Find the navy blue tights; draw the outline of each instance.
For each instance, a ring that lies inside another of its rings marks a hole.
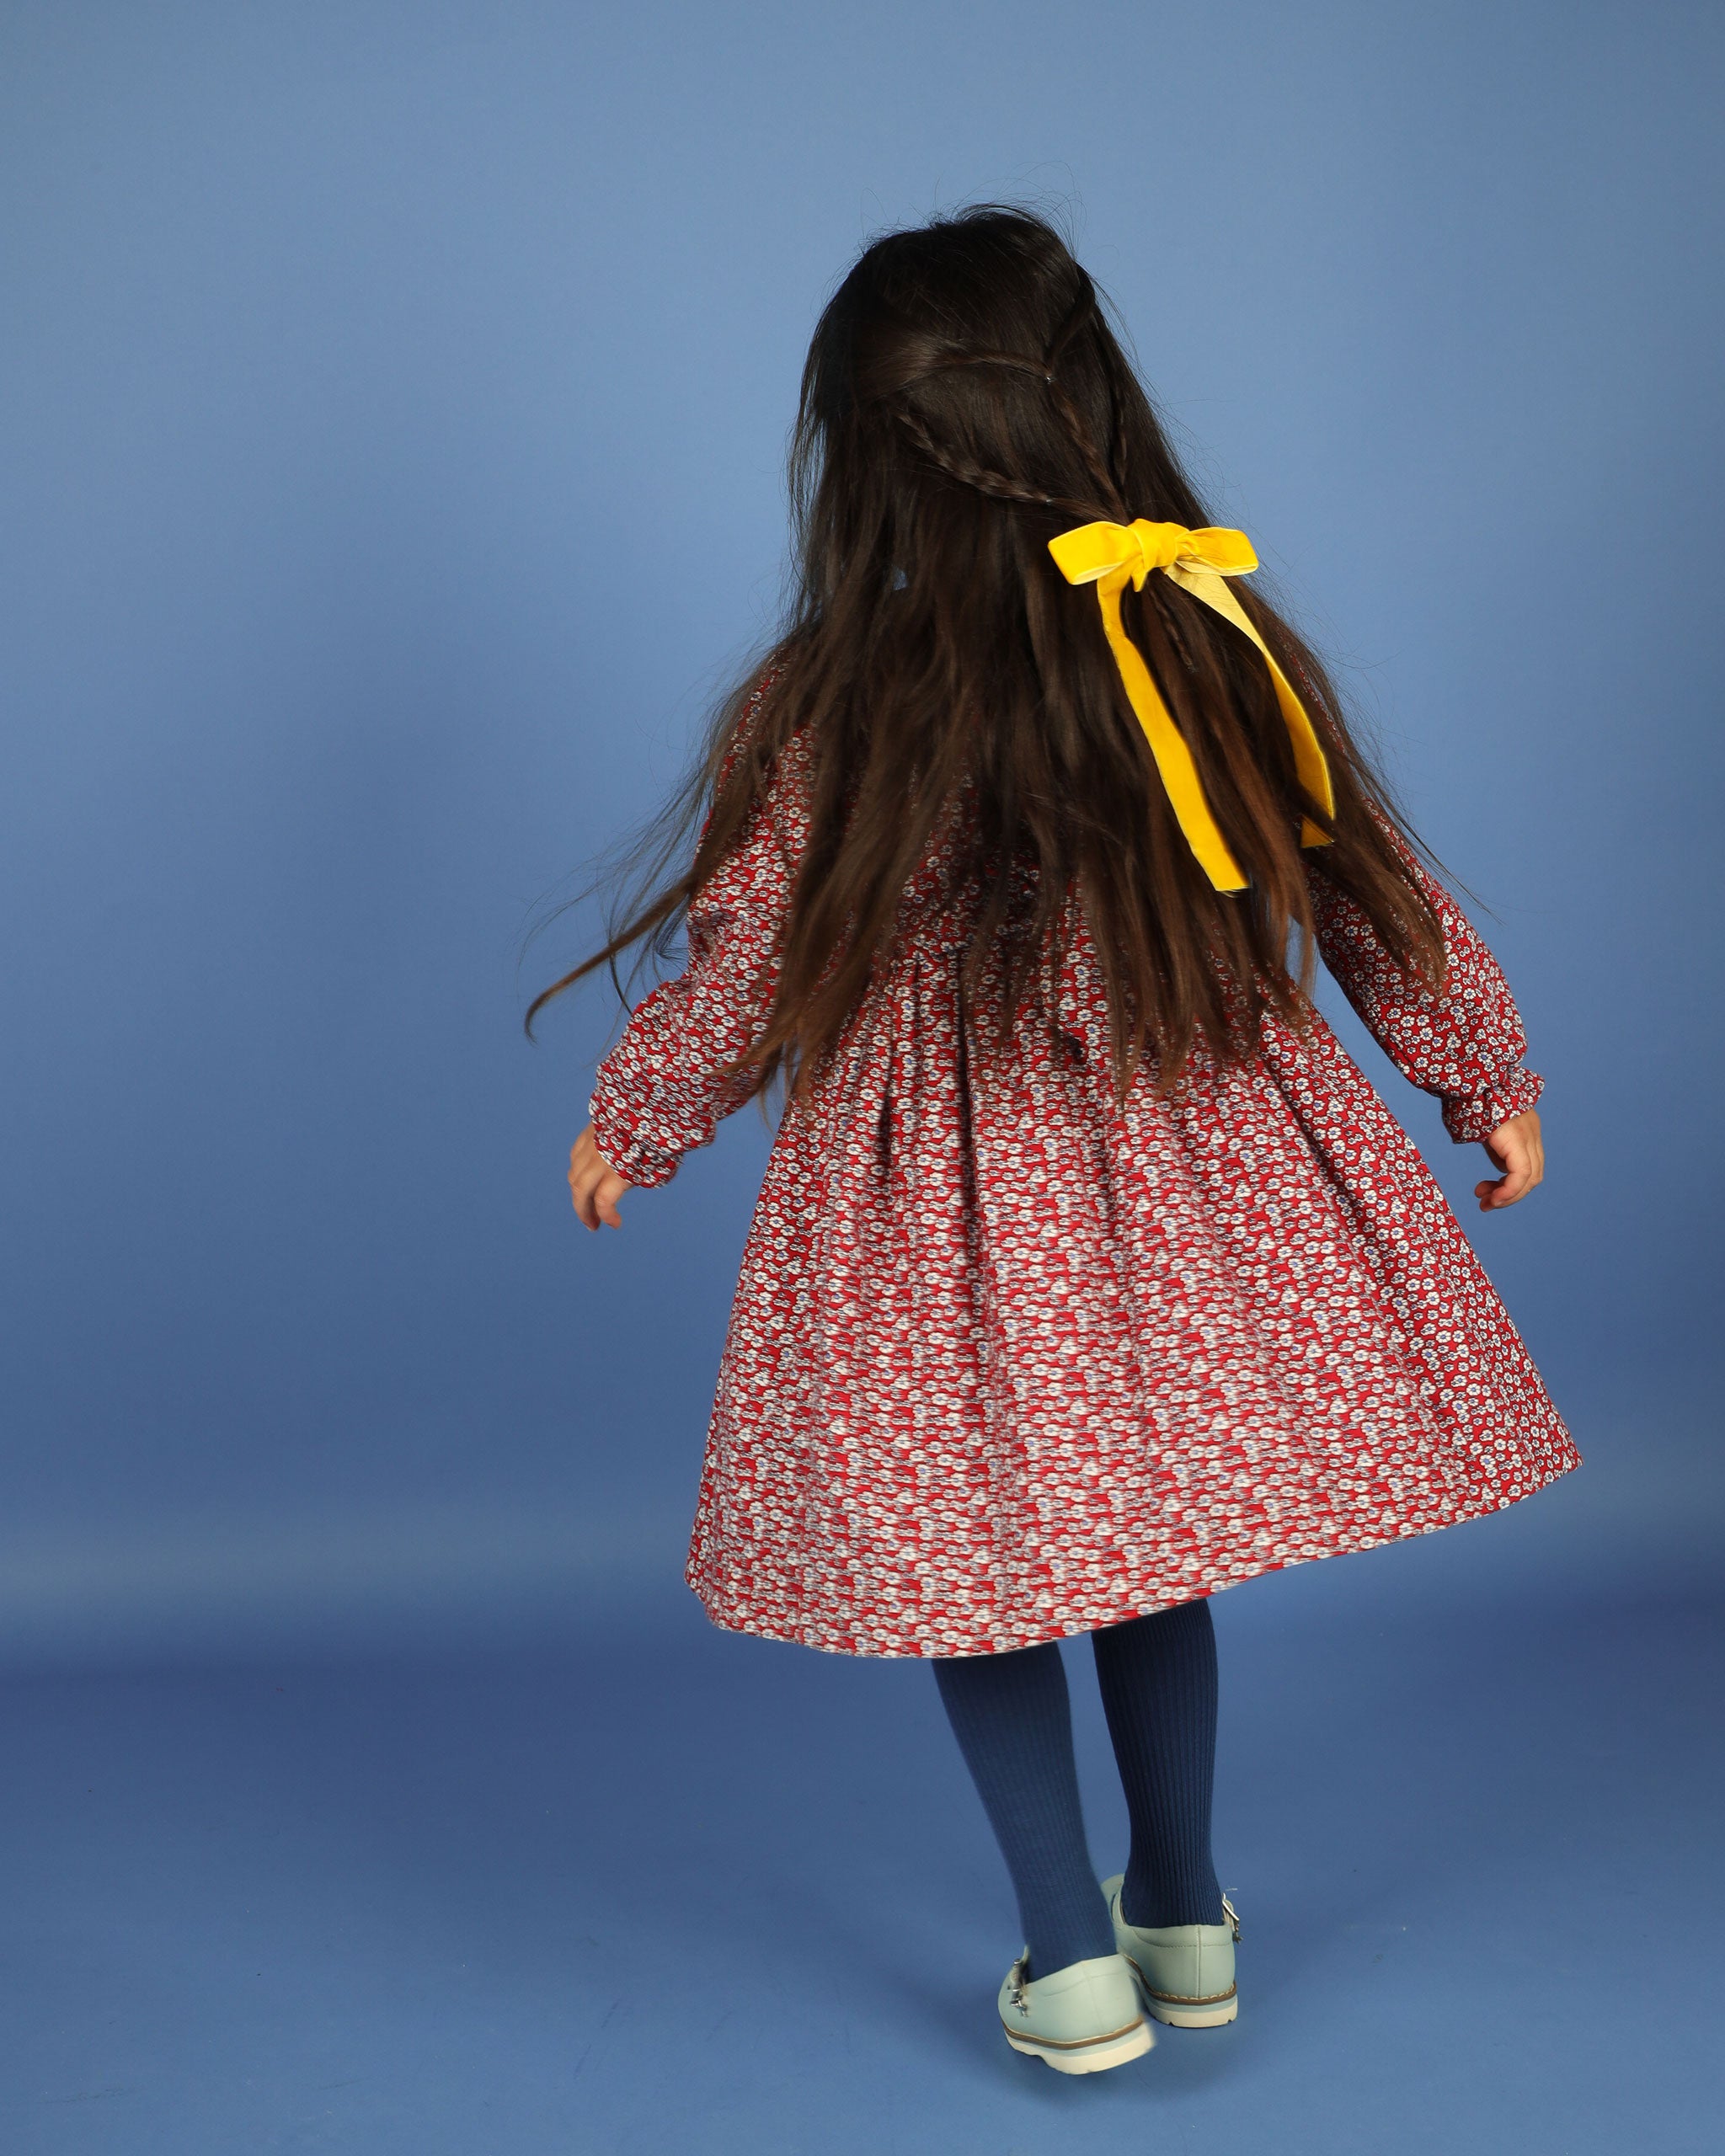
[[[933,1661],[943,1701],[1003,1854],[1017,1895],[1033,1969],[1046,1973],[1073,1961],[1114,1953],[1112,1930],[1089,1855],[1077,1788],[1066,1678],[1058,1646],[1051,1643],[1006,1653]],[[1210,1816],[1217,1708],[1216,1657],[1209,1601],[1204,1598],[1091,1634],[1103,1703],[1129,1810],[1132,1837],[1121,1902],[1126,1920],[1147,1928],[1224,1921],[1210,1849]]]

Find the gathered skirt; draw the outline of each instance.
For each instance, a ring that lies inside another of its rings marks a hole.
[[[1060,979],[1057,1033],[1029,1028],[983,1080],[967,1052],[956,943],[935,917],[906,938],[825,1081],[783,1112],[745,1245],[708,1428],[686,1577],[719,1625],[852,1655],[946,1656],[1004,1651],[1124,1620],[1284,1566],[1419,1534],[1509,1506],[1577,1465],[1577,1452],[1511,1320],[1418,1150],[1321,1017],[1300,1031],[1272,1020],[1255,1059],[1234,1065],[1199,1058],[1172,1097],[1142,1081],[1120,1102],[1109,1080],[1106,1004],[1093,950],[1076,934]],[[690,919],[690,967],[646,999],[600,1070],[591,1108],[601,1150],[631,1182],[662,1182],[736,1101],[701,1075],[747,1041],[785,876],[784,850],[756,835]],[[1451,965],[1441,992],[1413,987],[1390,968],[1352,904],[1315,881],[1322,950],[1359,1011],[1408,1076],[1439,1097],[1452,1137],[1475,1141],[1539,1097],[1513,1002],[1489,953],[1434,880]]]

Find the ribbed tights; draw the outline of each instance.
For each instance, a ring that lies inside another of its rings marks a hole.
[[[943,1701],[1008,1867],[1034,1972],[1044,1973],[1114,1951],[1112,1932],[1089,1854],[1078,1792],[1066,1677],[1058,1646],[1050,1643],[1003,1654],[937,1659],[933,1665]],[[1130,1820],[1130,1850],[1121,1898],[1126,1920],[1149,1928],[1224,1921],[1210,1846],[1217,1705],[1215,1635],[1206,1598],[1092,1633],[1099,1688]]]

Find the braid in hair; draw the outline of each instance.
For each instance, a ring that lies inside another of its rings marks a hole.
[[[1046,379],[1047,392],[1058,418],[1101,491],[1101,496],[1119,520],[1130,520],[1127,509],[1108,462],[1098,453],[1072,400],[1050,371]]]
[[[906,406],[894,406],[892,414],[916,443],[927,458],[947,477],[993,498],[1032,505],[1056,507],[1078,516],[1089,517],[1093,504],[1034,488],[941,445],[921,417]]]
[[[1072,339],[1094,319],[1098,311],[1094,284],[1082,267],[1075,264],[1078,282],[1077,298],[1045,352],[1042,369],[1045,387],[1059,419],[1101,491],[1101,496],[1122,521],[1129,518],[1119,478],[1124,462],[1124,414],[1110,385],[1111,437],[1108,456],[1100,455],[1075,404],[1055,376],[1059,363]]]
[[[1058,381],[1055,371],[1069,342],[1097,313],[1095,288],[1087,272],[1078,268],[1078,296],[1039,363],[1007,351],[957,353],[937,360],[924,373],[901,385],[900,394],[934,375],[959,367],[999,366],[1030,376],[1042,385],[1060,424],[1098,490],[1097,499],[1122,520],[1129,515],[1118,476],[1124,460],[1124,413],[1111,390],[1111,455],[1101,456],[1071,398]],[[925,421],[905,404],[894,404],[893,414],[929,460],[947,476],[994,498],[1041,506],[1058,507],[1079,516],[1092,517],[1096,504],[1032,488],[940,444]]]
[[[1125,408],[1114,384],[1110,382],[1110,443],[1106,462],[1099,456],[1073,402],[1055,378],[1055,370],[1072,338],[1099,312],[1093,282],[1081,266],[1076,265],[1079,283],[1078,298],[1045,354],[1046,387],[1057,416],[1120,520],[1130,520],[1121,486],[1126,462]],[[1176,656],[1189,675],[1197,672],[1194,660],[1179,622],[1180,606],[1168,602],[1167,580],[1158,579],[1153,588],[1153,599]]]
[[[1122,487],[1125,486],[1128,462],[1128,443],[1125,405],[1119,392],[1118,386],[1110,382],[1111,431],[1109,461],[1111,469],[1119,476]]]

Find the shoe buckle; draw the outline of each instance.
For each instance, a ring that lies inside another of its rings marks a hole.
[[[1240,1920],[1237,1913],[1226,1894],[1222,1895],[1222,1907],[1226,1919],[1231,1925],[1231,1935],[1233,1941],[1237,1943],[1241,1937]]]
[[[1021,1958],[1013,1964],[1007,1976],[1007,1996],[1009,2004],[1023,2015],[1028,2017],[1029,2010],[1026,1988],[1029,1981],[1028,1958]]]

